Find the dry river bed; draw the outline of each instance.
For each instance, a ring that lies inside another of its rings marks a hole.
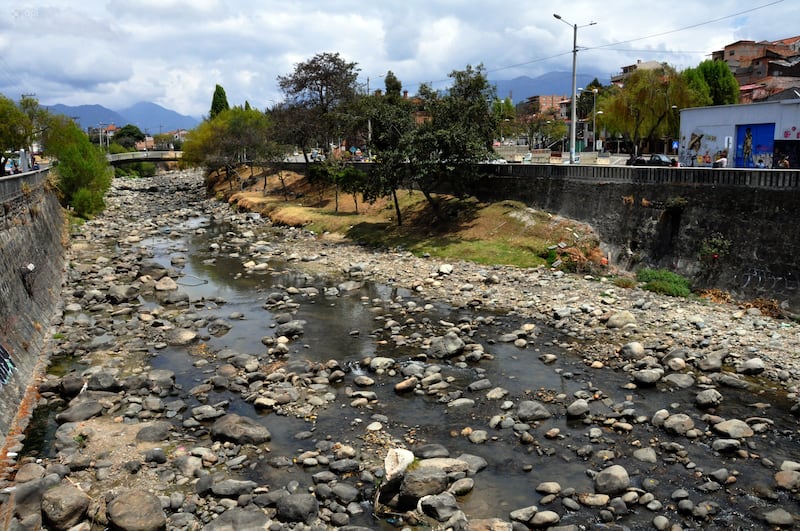
[[[796,420],[800,329],[795,323],[764,316],[756,309],[660,296],[638,289],[620,289],[604,278],[576,276],[558,271],[439,262],[400,250],[376,251],[298,229],[273,227],[255,215],[232,211],[227,204],[205,199],[200,173],[176,172],[145,180],[114,180],[106,212],[73,232],[63,297],[51,343],[52,359],[76,364],[67,373],[42,376],[40,409],[54,412],[53,455],[18,445],[14,473],[0,485],[1,521],[8,529],[141,530],[438,528],[443,529],[770,529],[795,526],[800,478]],[[252,316],[225,311],[226,300],[193,300],[183,291],[186,254],[173,253],[169,266],[153,260],[153,243],[206,230],[190,220],[207,217],[231,227],[207,252],[237,260],[245,277],[274,274],[275,260],[301,271],[302,282],[254,294],[273,317],[256,353],[208,347]],[[302,305],[359,292],[365,281],[402,288],[409,295],[361,299],[375,316],[376,329],[350,331],[374,340],[376,350],[352,363],[334,357],[323,362],[299,359],[307,323],[295,316]],[[562,387],[522,391],[491,381],[492,344],[518,350],[518,357],[571,383]],[[423,397],[446,418],[453,444],[430,443],[387,413],[408,397]],[[501,445],[513,448],[531,491],[518,493],[525,502],[495,499],[481,483]],[[180,347],[203,378],[190,388],[176,383],[177,367],[155,366],[154,357]],[[274,441],[281,418],[301,419],[308,428],[292,433],[293,450]],[[339,415],[352,420],[347,436],[320,431]],[[442,320],[434,309],[444,304],[461,312],[459,320]],[[331,280],[323,291],[311,284],[320,277]],[[565,470],[578,464],[584,481]],[[518,324],[514,329],[500,329],[509,319]],[[288,470],[285,476],[259,471]],[[669,406],[653,407],[652,397]]]

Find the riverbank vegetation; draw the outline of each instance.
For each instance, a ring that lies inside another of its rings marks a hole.
[[[79,217],[86,218],[93,216],[104,208],[103,197],[110,185],[113,172],[102,151],[91,143],[88,137],[72,118],[54,114],[39,105],[38,101],[30,96],[23,96],[18,103],[0,95],[0,145],[7,149],[0,158],[2,169],[12,153],[19,157],[21,153],[32,163],[43,155],[53,162],[53,181],[61,204]]]
[[[397,193],[398,208],[391,198],[381,198],[367,204],[350,194],[343,194],[334,183],[316,182],[299,173],[258,168],[242,168],[227,176],[223,170],[208,177],[210,191],[236,208],[260,213],[270,218],[275,224],[299,227],[314,231],[323,238],[349,240],[376,248],[408,250],[418,256],[427,255],[450,260],[466,260],[489,265],[501,264],[522,267],[553,266],[579,272],[602,272],[605,267],[597,236],[589,226],[530,208],[518,201],[504,201],[497,203],[483,203],[473,199],[441,195],[438,215],[433,212],[430,204],[420,191],[403,189]],[[405,221],[401,226],[395,221],[396,208],[400,209]],[[239,181],[235,175],[247,176]]]

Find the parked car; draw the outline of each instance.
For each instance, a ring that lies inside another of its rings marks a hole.
[[[664,166],[668,167],[675,166],[679,166],[676,160],[671,158],[665,154],[653,154],[648,158],[640,156],[631,159],[629,165],[638,166]]]

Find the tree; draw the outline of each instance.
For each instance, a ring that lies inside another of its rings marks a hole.
[[[145,141],[146,135],[136,126],[131,124],[127,124],[116,131],[113,137],[114,138],[114,142],[122,146],[128,150],[134,150],[137,142]]]
[[[677,109],[694,106],[695,96],[689,87],[686,78],[667,65],[657,69],[637,69],[626,81],[624,87],[609,87],[598,102],[598,106],[603,112],[603,126],[612,134],[620,134],[631,153],[640,153],[645,145],[652,147],[661,139],[670,137],[675,138],[678,134],[678,122]]]
[[[416,128],[411,138],[409,160],[414,182],[428,201],[437,219],[444,220],[444,215],[432,194],[446,187],[459,197],[467,191],[471,182],[481,175],[477,164],[488,157],[492,149],[493,134],[496,128],[496,120],[488,111],[486,102],[494,100],[495,90],[488,83],[483,65],[474,68],[468,64],[464,70],[450,72],[454,83],[445,94],[434,92],[427,84],[419,88],[426,120]]]
[[[338,112],[343,105],[352,101],[357,93],[357,78],[359,70],[356,63],[346,61],[337,53],[321,53],[306,61],[295,65],[295,71],[291,74],[277,77],[279,86],[286,96],[287,104],[284,108],[284,112],[289,114],[289,119],[302,119],[307,121],[301,128],[289,131],[289,136],[302,142],[300,146],[305,154],[311,140],[322,141],[326,146],[341,133],[342,124],[349,120]]]
[[[401,97],[402,84],[391,70],[385,75],[385,95],[369,95],[364,100],[364,114],[369,118],[372,131],[371,149],[375,158],[373,170],[364,184],[362,194],[365,201],[372,202],[382,197],[391,197],[394,204],[397,224],[402,226],[402,216],[396,192],[409,177],[409,164],[411,139],[415,126],[412,103],[408,100]]]
[[[210,172],[224,167],[228,177],[240,163],[251,165],[251,177],[253,173],[252,166],[257,163],[270,163],[275,160],[278,150],[273,138],[270,117],[255,109],[246,110],[240,106],[220,112],[214,119],[206,120],[197,126],[190,134],[183,146],[183,159],[185,163],[205,166]]]
[[[690,92],[693,94],[694,106],[708,106],[712,105],[712,100],[710,92],[710,88],[706,82],[705,79],[698,69],[694,68],[688,68],[681,72],[681,76],[686,84]]]
[[[729,67],[723,60],[705,60],[698,65],[696,69],[707,85],[709,89],[709,94],[711,98],[711,105],[720,105],[735,104],[739,102],[739,85]]]
[[[222,112],[230,108],[224,88],[220,85],[216,84],[209,113],[209,119],[213,119]]]
[[[47,121],[50,115],[47,109],[41,107],[37,99],[31,95],[23,95],[20,99],[19,106],[28,118],[31,127],[26,146],[29,152],[33,152],[33,146],[36,141],[40,139],[44,128],[46,127]]]
[[[11,158],[12,152],[27,147],[30,136],[31,128],[31,121],[22,109],[10,99],[0,95],[0,175],[4,175],[6,163]]]
[[[57,160],[55,171],[57,175],[57,187],[62,205],[71,207],[77,215],[87,218],[101,211],[104,207],[103,196],[110,186],[113,171],[100,148],[92,144],[86,134],[68,117],[60,115],[50,117],[44,132],[46,153]]]

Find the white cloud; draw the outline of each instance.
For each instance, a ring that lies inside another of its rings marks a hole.
[[[16,99],[22,93],[35,93],[42,103],[100,104],[119,109],[145,99],[196,117],[207,113],[215,84],[224,86],[230,103],[248,102],[261,109],[282,98],[275,78],[290,73],[295,64],[322,52],[337,52],[359,66],[363,83],[370,76],[372,88],[378,88],[380,76],[391,69],[412,93],[421,82],[445,81],[452,70],[483,63],[492,79],[507,79],[521,75],[536,76],[547,71],[571,69],[572,28],[553,18],[553,9],[570,24],[597,24],[578,29],[578,69],[603,73],[602,81],[638,59],[665,61],[679,68],[693,66],[724,45],[741,39],[772,40],[793,36],[791,24],[775,23],[799,19],[800,3],[795,0],[718,0],[714,2],[670,2],[642,0],[577,0],[552,6],[513,4],[492,0],[477,2],[465,0],[384,0],[377,2],[297,0],[293,2],[232,0],[142,0],[135,2],[85,1],[65,7],[31,3],[18,5],[0,21],[0,93]]]

